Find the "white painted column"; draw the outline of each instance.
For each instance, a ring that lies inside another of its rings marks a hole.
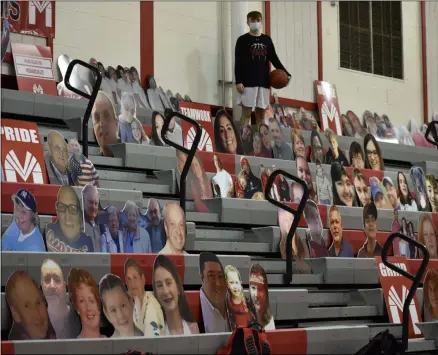
[[[235,45],[238,38],[249,30],[246,23],[246,17],[249,11],[248,8],[248,1],[231,1],[231,41],[232,65],[233,81],[234,83],[232,88],[233,96],[233,117],[235,121],[239,121],[241,116],[241,107],[236,104],[238,94],[235,85],[234,67],[235,63],[235,59],[234,55],[235,51]]]

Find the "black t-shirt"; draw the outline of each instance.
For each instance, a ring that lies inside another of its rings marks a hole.
[[[285,70],[289,76],[290,75],[286,70],[278,58],[272,40],[268,35],[262,34],[259,36],[254,36],[248,33],[239,37],[236,43],[235,50],[235,76],[236,84],[242,84],[246,87],[260,87],[269,88],[269,70],[270,72],[269,61],[273,64],[275,68]]]

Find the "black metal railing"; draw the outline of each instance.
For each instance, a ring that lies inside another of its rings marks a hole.
[[[183,169],[181,173],[180,182],[180,205],[184,212],[186,211],[186,179],[201,138],[202,133],[202,129],[198,122],[190,118],[179,113],[166,110],[165,118],[161,133],[161,137],[165,143],[179,151],[187,155],[186,161]],[[190,150],[170,140],[167,136],[167,132],[169,128],[170,121],[175,118],[179,118],[189,123],[194,126],[196,131],[194,140],[193,140]]]
[[[285,284],[289,284],[292,280],[292,244],[294,236],[305,207],[309,194],[308,188],[305,182],[297,177],[283,170],[279,169],[272,172],[268,179],[265,190],[265,199],[274,205],[283,210],[292,214],[294,217],[292,224],[287,236],[286,245],[286,265]],[[292,180],[296,183],[300,184],[303,189],[303,196],[296,210],[279,201],[271,198],[269,194],[275,182],[276,177],[282,175]]]
[[[425,138],[429,143],[434,145],[434,146],[438,147],[438,121],[434,121],[433,119],[428,125],[425,134]]]
[[[101,84],[102,78],[97,68],[81,60],[76,59],[70,62],[64,79],[65,85],[69,90],[89,100],[83,119],[82,126],[83,155],[88,159],[88,124],[92,109],[94,105]],[[80,65],[85,67],[93,72],[96,78],[91,95],[74,87],[70,83],[70,79],[73,69],[75,65]]]
[[[382,254],[382,261],[384,265],[412,281],[412,284],[403,306],[402,333],[402,343],[405,350],[408,348],[409,324],[409,308],[417,289],[420,284],[427,267],[429,260],[429,253],[427,249],[423,244],[400,233],[392,233],[387,239],[383,247]],[[392,246],[393,241],[395,238],[399,238],[421,250],[423,257],[420,267],[416,275],[414,275],[392,264],[388,260],[388,252]]]

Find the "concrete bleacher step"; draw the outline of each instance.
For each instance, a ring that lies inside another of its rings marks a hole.
[[[395,338],[400,339],[402,338],[402,326],[401,324],[381,323],[373,323],[375,324],[370,324],[368,325],[369,329],[369,336],[370,340],[374,338],[377,334],[384,331],[388,329],[392,335],[394,335]]]
[[[438,347],[438,321],[433,321],[435,322],[427,322],[417,323],[417,325],[421,331],[424,336],[425,340],[434,340]]]

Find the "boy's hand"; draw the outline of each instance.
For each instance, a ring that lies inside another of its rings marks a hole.
[[[244,85],[240,83],[241,84],[237,84],[236,87],[237,91],[242,94],[243,94],[244,90]]]

